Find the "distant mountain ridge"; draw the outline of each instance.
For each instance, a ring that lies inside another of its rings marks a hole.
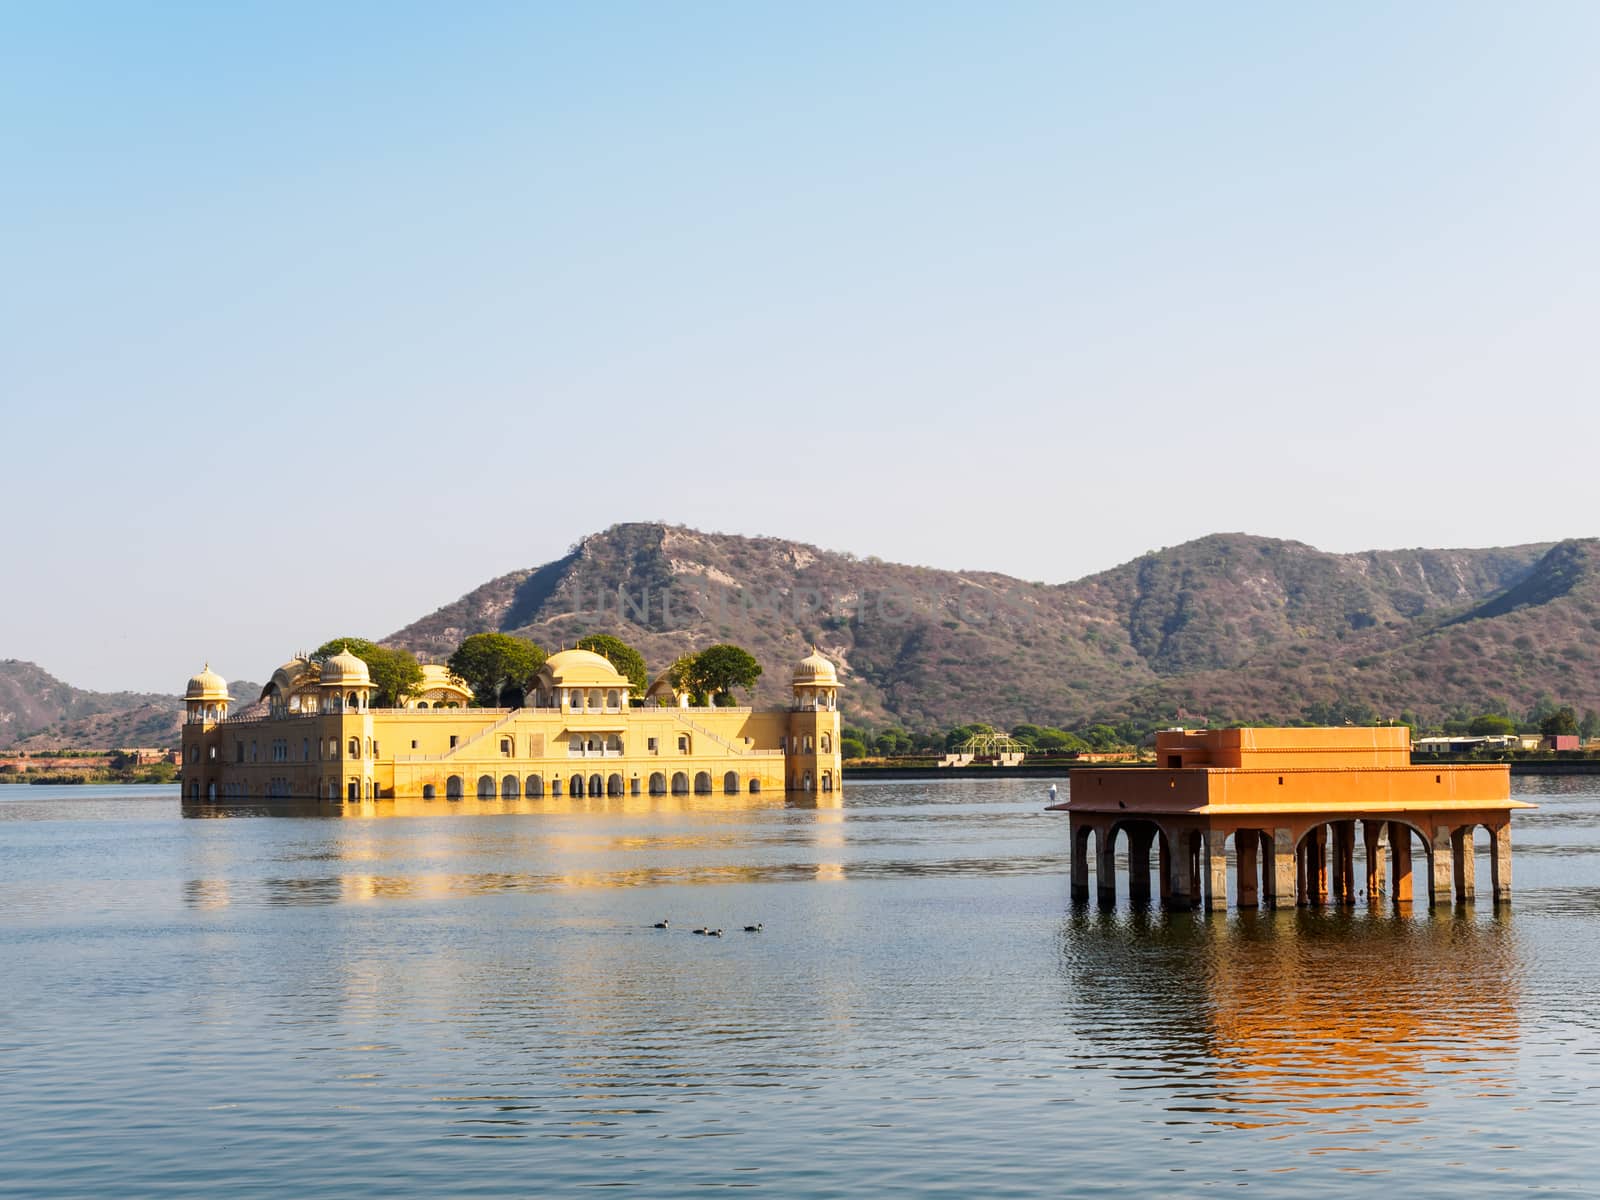
[[[603,630],[636,644],[656,670],[681,653],[722,639],[745,643],[768,667],[757,696],[766,702],[783,699],[787,665],[814,643],[841,665],[852,719],[930,729],[975,720],[1079,725],[1097,720],[1259,721],[1397,716],[1404,709],[1433,720],[1464,709],[1527,708],[1548,692],[1571,704],[1600,706],[1593,636],[1600,610],[1593,539],[1502,548],[1324,553],[1302,543],[1224,533],[1149,553],[1116,568],[1063,585],[1033,583],[990,572],[961,572],[883,563],[780,539],[713,534],[662,524],[627,524],[587,537],[562,559],[490,581],[386,640],[440,658],[468,633],[490,630],[521,633],[551,648]]]
[[[681,654],[721,640],[743,643],[764,663],[758,702],[785,700],[789,666],[815,644],[839,665],[850,722],[937,730],[973,720],[1081,727],[1092,722],[1185,723],[1371,720],[1413,713],[1425,720],[1490,711],[1525,712],[1543,698],[1600,710],[1600,540],[1582,539],[1502,548],[1325,553],[1302,543],[1221,533],[1148,554],[1065,585],[1030,582],[993,572],[944,570],[887,563],[780,539],[716,534],[657,523],[621,524],[585,538],[555,561],[492,579],[383,640],[440,662],[471,632],[514,631],[555,650],[591,632],[612,632],[638,647],[655,673]],[[28,663],[0,662],[0,744],[97,746],[173,743],[182,706],[175,696],[81,692]],[[239,682],[235,696],[253,700],[258,685]]]
[[[107,693],[81,689],[65,683],[30,661],[0,659],[0,747],[39,750],[73,747],[100,749],[142,746],[165,747],[175,745],[182,714],[181,697],[156,693],[117,692]],[[246,694],[253,700],[260,687],[245,680],[229,686],[236,699]]]

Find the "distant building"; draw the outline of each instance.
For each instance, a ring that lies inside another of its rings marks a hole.
[[[1433,736],[1416,739],[1412,744],[1413,751],[1424,754],[1465,754],[1480,750],[1517,750],[1537,747],[1537,740],[1533,747],[1529,747],[1524,739],[1516,735],[1458,735],[1454,736]]]
[[[657,681],[646,704],[634,705],[628,680],[604,657],[581,649],[552,654],[535,679],[526,708],[469,708],[470,690],[443,667],[426,667],[424,689],[395,708],[372,707],[373,686],[365,662],[346,652],[319,663],[300,656],[277,669],[255,703],[231,716],[227,683],[208,668],[188,681],[182,753],[183,796],[189,801],[296,798],[351,802],[387,799],[535,798],[836,791],[841,781],[839,683],[834,665],[815,651],[794,667],[789,708],[694,707]]]
[[[1579,735],[1554,734],[1543,736],[1540,748],[1551,751],[1576,751],[1581,748]]]

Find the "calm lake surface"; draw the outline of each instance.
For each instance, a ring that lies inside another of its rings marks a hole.
[[[431,803],[269,817],[253,810],[182,815],[176,789],[5,787],[0,800],[0,1192],[21,1195],[537,1195],[615,1186],[654,1196],[728,1188],[817,1196],[943,1191],[994,1196],[1228,1189],[1332,1195],[1594,1194],[1600,1174],[1600,779],[1516,779],[1516,793],[1543,806],[1516,819],[1514,904],[1445,911],[1178,915],[1071,906],[1065,815],[1042,812],[1044,780],[855,784],[832,809],[765,799]],[[727,929],[721,940],[691,934],[702,923]]]

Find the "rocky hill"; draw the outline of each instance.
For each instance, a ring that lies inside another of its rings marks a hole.
[[[1339,720],[1394,716],[1407,709],[1429,719],[1504,707],[1520,714],[1546,694],[1580,707],[1600,707],[1595,648],[1600,621],[1599,543],[1589,540],[1482,550],[1426,550],[1328,554],[1302,544],[1237,534],[1216,535],[1151,553],[1106,572],[1060,586],[1028,582],[989,572],[944,571],[865,560],[783,540],[712,534],[657,524],[632,524],[587,537],[559,561],[492,580],[386,640],[440,659],[472,631],[516,631],[552,649],[591,632],[613,632],[638,646],[656,670],[684,651],[725,639],[746,645],[769,667],[757,697],[774,702],[785,694],[786,666],[814,642],[842,666],[852,721],[933,729],[971,720],[1079,725],[1098,720]]]
[[[100,749],[140,746],[166,747],[176,745],[183,704],[178,696],[127,692],[104,693],[79,689],[59,680],[32,662],[0,659],[0,748],[43,750],[77,747]],[[244,681],[229,685],[236,699],[243,696],[253,700],[260,690],[259,685]]]
[[[1081,727],[1094,722],[1360,721],[1412,713],[1426,720],[1498,710],[1521,715],[1542,699],[1600,710],[1600,541],[1590,539],[1496,549],[1383,551],[1331,555],[1302,544],[1237,534],[1216,535],[1153,552],[1111,570],[1070,583],[1050,585],[982,571],[951,571],[885,563],[784,540],[713,534],[658,524],[628,524],[587,537],[557,561],[492,580],[384,640],[440,661],[469,633],[494,630],[523,634],[554,650],[592,632],[612,632],[637,646],[655,671],[680,654],[724,639],[748,646],[766,667],[757,700],[780,703],[787,695],[787,667],[815,643],[841,666],[851,723],[935,730],[974,720]],[[0,662],[0,744],[37,748],[173,743],[181,708],[177,697],[80,691],[28,663]],[[236,698],[254,700],[259,686],[234,683]]]

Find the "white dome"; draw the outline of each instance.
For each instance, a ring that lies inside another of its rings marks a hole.
[[[795,666],[791,682],[796,685],[811,685],[832,686],[837,684],[838,680],[836,669],[832,663],[813,648],[812,654],[803,659]]]
[[[212,671],[207,663],[200,672],[188,681],[185,693],[185,700],[221,700],[225,701],[230,699],[227,683],[221,676]]]
[[[330,658],[323,664],[319,680],[323,685],[352,686],[367,687],[371,686],[370,672],[366,663],[346,650],[339,653]]]

